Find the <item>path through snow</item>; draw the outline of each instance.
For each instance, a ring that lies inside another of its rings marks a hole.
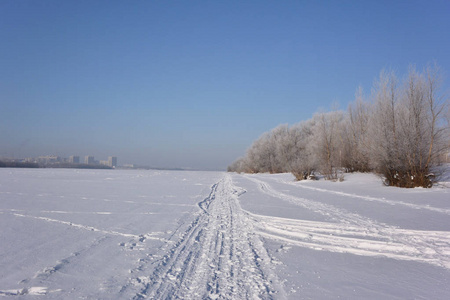
[[[134,285],[142,285],[142,290],[136,295],[136,299],[144,298],[163,299],[169,298],[192,299],[271,299],[275,296],[282,298],[286,297],[282,286],[273,270],[274,264],[258,235],[254,233],[253,222],[241,208],[237,197],[244,192],[233,186],[230,174],[226,174],[223,179],[212,187],[210,195],[199,204],[201,211],[188,228],[168,251],[154,271],[150,276],[142,276],[134,280]]]

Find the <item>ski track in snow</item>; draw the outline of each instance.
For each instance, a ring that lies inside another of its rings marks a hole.
[[[281,180],[277,180],[278,182],[291,185],[305,189],[313,190],[319,192],[328,193],[348,197],[360,199],[366,201],[370,201],[379,202],[391,205],[400,205],[408,207],[415,209],[422,209],[440,213],[450,215],[450,209],[440,208],[417,204],[400,201],[396,201],[387,199],[368,196],[357,195],[343,192],[330,190],[314,187],[307,186],[303,184],[299,184],[292,182]]]
[[[134,212],[118,212],[100,211],[96,212],[76,211],[64,211],[44,210],[34,211],[26,210],[10,209],[6,209],[4,210],[0,210],[0,213],[9,213],[14,212],[19,213],[17,212],[37,213],[58,214],[72,214],[77,215],[75,214],[86,215],[128,215],[132,216],[137,215],[160,215],[165,213],[145,212],[140,212],[142,213]]]
[[[119,232],[115,231],[99,229],[91,226],[86,225],[78,224],[71,222],[54,219],[46,217],[43,217],[27,215],[16,213],[11,214],[18,217],[29,218],[46,221],[46,222],[62,224],[89,231],[93,232],[97,232],[108,235],[120,236],[134,239],[129,243],[136,246],[136,241],[143,242],[148,239],[151,240],[155,240],[165,242],[167,241],[163,238],[154,236],[160,234],[159,232],[155,232],[144,234],[139,235]],[[125,243],[121,243],[120,247],[121,246],[125,246]]]
[[[450,269],[450,231],[431,231],[409,230],[383,224],[357,214],[348,212],[330,205],[280,192],[272,188],[267,182],[248,176],[243,176],[256,183],[260,191],[268,195],[308,209],[330,218],[332,222],[321,222],[298,220],[258,215],[249,213],[247,214],[252,217],[254,226],[262,236],[295,245],[312,249],[368,256],[384,256],[389,258],[427,263]]]
[[[104,234],[121,236],[125,237],[129,237],[137,239],[139,239],[141,236],[133,234],[121,233],[122,232],[104,230],[100,229],[90,226],[78,224],[71,222],[54,219],[45,217],[34,216],[15,213],[13,213],[14,216],[27,218],[31,218],[45,221],[49,222],[62,224],[71,226],[77,228],[95,232],[99,232]],[[146,238],[161,240],[160,238],[156,238],[149,236]]]
[[[41,296],[46,295],[49,293],[59,292],[62,291],[58,289],[56,290],[50,290],[49,291],[47,287],[28,287],[30,288],[16,289],[4,290],[0,290],[0,296],[22,296],[26,295],[35,296]]]
[[[76,252],[72,253],[68,256],[62,259],[55,262],[54,264],[36,272],[34,276],[26,278],[20,281],[19,284],[29,285],[38,284],[45,284],[45,281],[49,279],[52,275],[68,266],[69,264],[73,263],[78,257],[100,245],[103,241],[107,239],[107,236],[102,236],[90,244]],[[0,290],[0,296],[21,296],[25,295],[40,296],[44,296],[48,294],[53,293],[63,292],[63,289],[54,289],[52,290],[47,287],[41,286],[31,286],[27,287],[12,289]]]
[[[124,290],[131,286],[140,287],[140,291],[136,294],[135,299],[149,298],[154,299],[261,299],[287,298],[283,288],[273,270],[275,263],[268,254],[260,238],[254,234],[253,223],[241,208],[237,197],[244,192],[233,186],[230,174],[225,174],[224,178],[212,187],[210,195],[199,204],[200,212],[184,232],[180,234],[178,239],[159,262],[151,275],[137,277],[127,286],[123,286]],[[143,259],[142,264],[135,270],[142,270],[149,262]]]

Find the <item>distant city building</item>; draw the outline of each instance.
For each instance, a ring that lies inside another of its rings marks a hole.
[[[104,169],[108,169],[102,166],[106,166],[112,168],[117,168],[117,156],[109,156],[107,160],[100,160],[102,161],[95,160],[93,155],[86,155],[84,158],[84,164],[89,165],[90,166],[86,166],[82,164],[82,157],[80,160],[80,156],[73,155],[68,158],[55,155],[48,155],[46,156],[41,156],[34,158],[32,157],[16,159],[14,158],[4,158],[0,156],[0,161],[6,162],[21,163],[30,163],[34,164],[27,167],[36,167],[75,168],[81,168]],[[134,165],[130,165],[132,169]],[[77,164],[81,164],[78,167]]]
[[[93,164],[95,163],[94,158],[94,156],[93,156],[87,155],[89,156],[85,156],[85,164]]]
[[[117,167],[117,157],[113,156],[109,156],[111,157],[108,157],[108,164],[109,166],[114,168]]]
[[[117,167],[117,157],[113,156],[109,156],[107,161],[101,160],[100,163],[102,165],[108,166],[113,168]]]
[[[75,164],[79,164],[80,162],[80,157],[78,156],[70,156],[69,159],[69,163]]]
[[[48,164],[57,163],[61,161],[61,158],[59,156],[53,155],[49,155],[47,156],[40,156],[37,158],[37,162],[43,164]]]

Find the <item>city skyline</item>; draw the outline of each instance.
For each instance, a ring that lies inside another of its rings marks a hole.
[[[12,157],[1,157],[0,155],[0,160],[21,162],[36,163],[47,165],[58,164],[63,163],[67,163],[77,165],[75,164],[96,165],[103,165],[115,168],[118,166],[117,161],[118,161],[117,156],[108,156],[107,160],[95,160],[95,156],[91,155],[85,155],[82,160],[79,155],[73,155],[66,157],[55,155],[39,155],[41,156],[33,157],[16,158]]]

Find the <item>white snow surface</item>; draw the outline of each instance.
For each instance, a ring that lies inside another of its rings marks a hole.
[[[449,181],[430,189],[402,189],[382,186],[380,179],[371,174],[347,174],[344,182],[314,181],[296,182],[291,174],[267,175],[246,175],[216,172],[40,169],[0,169],[0,298],[32,299],[450,299],[450,196]]]

